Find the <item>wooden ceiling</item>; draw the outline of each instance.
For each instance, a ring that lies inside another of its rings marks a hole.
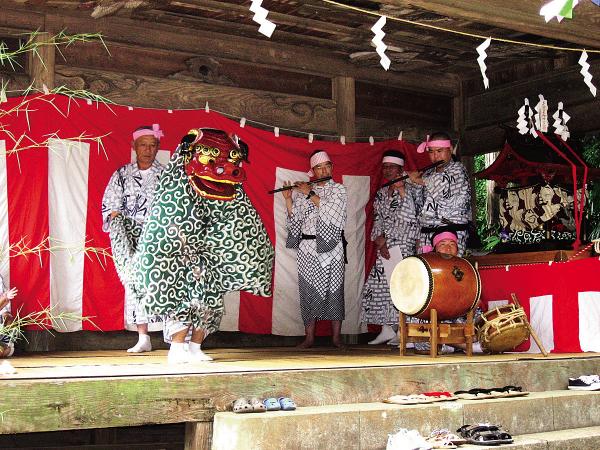
[[[359,69],[383,70],[379,65],[379,58],[371,44],[373,35],[370,29],[378,17],[336,6],[319,0],[267,0],[262,3],[269,11],[268,19],[278,25],[270,40],[258,33],[258,25],[252,20],[253,14],[249,10],[250,0],[3,0],[1,4],[27,8],[33,12],[52,13],[62,12],[100,22],[109,18],[127,19],[146,27],[148,34],[157,26],[170,26],[188,29],[191,38],[200,33],[217,33],[255,40],[257,45],[278,44],[316,51],[346,62]],[[463,1],[441,0],[358,0],[340,2],[389,16],[487,36],[574,47],[600,48],[600,9],[591,2],[583,2],[576,8],[574,19],[546,24],[537,11],[545,1],[499,0],[475,0]],[[392,60],[390,71],[394,74],[416,74],[434,85],[437,76],[441,80],[451,77],[466,80],[480,77],[475,48],[481,40],[389,20],[384,28],[386,35],[384,41],[388,46],[387,54]],[[573,60],[573,53],[495,42],[489,49],[487,63],[491,72],[538,60]]]

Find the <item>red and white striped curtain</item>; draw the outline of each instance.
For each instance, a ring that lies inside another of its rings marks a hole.
[[[0,272],[6,284],[19,287],[19,295],[13,302],[12,308],[27,313],[51,306],[55,312],[66,311],[91,318],[100,330],[118,330],[124,327],[123,290],[110,259],[88,249],[110,247],[108,236],[101,229],[101,198],[109,178],[118,167],[132,161],[131,132],[139,126],[158,123],[165,132],[158,159],[164,162],[190,128],[214,127],[238,134],[250,147],[249,163],[245,165],[248,177],[244,187],[261,217],[276,249],[273,298],[263,298],[244,293],[231,293],[226,296],[226,312],[222,325],[223,330],[282,335],[302,335],[303,329],[299,313],[295,252],[285,248],[285,206],[281,195],[268,195],[266,191],[282,185],[283,181],[307,179],[308,157],[317,148],[326,149],[334,163],[334,179],[347,187],[349,200],[346,236],[349,242],[346,278],[346,316],[343,333],[359,333],[360,293],[365,277],[373,262],[374,252],[370,240],[372,198],[380,182],[379,171],[382,152],[390,147],[404,151],[411,167],[426,165],[428,156],[417,154],[414,146],[403,141],[346,144],[322,142],[284,136],[277,137],[271,132],[245,127],[216,113],[199,110],[155,110],[100,104],[54,95],[12,98],[0,106]],[[59,331],[95,330],[94,324],[78,320],[54,325]]]

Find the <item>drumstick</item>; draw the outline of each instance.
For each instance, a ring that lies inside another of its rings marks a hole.
[[[531,326],[526,316],[525,317],[525,323],[529,330],[531,335],[543,354],[545,358],[549,355],[536,333]],[[519,308],[521,308],[520,302],[517,298],[515,293],[511,293],[511,296],[514,304]]]
[[[405,175],[391,180],[383,184],[381,187],[387,187],[401,181],[405,180],[409,178],[409,175]],[[424,172],[428,170],[436,167],[446,162],[443,161],[438,161],[425,167],[416,171],[420,172]]]
[[[297,185],[293,184],[289,186],[284,186],[284,187],[269,191],[268,190],[268,194],[272,194],[283,191],[289,190],[295,188],[296,186]],[[308,184],[313,184],[321,182],[330,180],[332,178],[331,176],[328,176],[320,178],[311,181],[307,181]]]

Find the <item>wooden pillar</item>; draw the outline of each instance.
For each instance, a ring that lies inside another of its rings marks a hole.
[[[184,450],[201,450],[210,449],[212,446],[212,442],[213,422],[187,422],[185,426],[185,439]]]
[[[340,136],[345,136],[347,142],[353,142],[355,139],[355,80],[351,77],[334,77],[332,80],[332,91],[333,99],[336,103],[337,131]]]
[[[52,37],[49,33],[41,32],[34,37],[34,42],[44,44],[37,47],[36,51],[30,51],[28,55],[27,66],[29,76],[34,88],[41,89],[45,84],[49,90],[55,88],[55,48]]]
[[[464,164],[468,174],[469,174],[469,182],[471,189],[471,198],[472,220],[475,221],[476,213],[475,190],[475,180],[472,175],[474,171],[474,161],[472,156],[464,156],[464,151],[460,144],[463,140],[465,133],[465,98],[462,83],[459,83],[459,91],[457,96],[453,98],[452,126],[459,137],[459,151],[463,150],[459,155],[462,163]],[[469,149],[468,151],[471,155],[477,150],[475,149]]]

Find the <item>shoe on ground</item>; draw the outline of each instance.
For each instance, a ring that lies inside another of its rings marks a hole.
[[[568,385],[568,390],[576,390],[593,391],[600,390],[600,377],[597,375],[585,375],[577,378],[569,378]]]

